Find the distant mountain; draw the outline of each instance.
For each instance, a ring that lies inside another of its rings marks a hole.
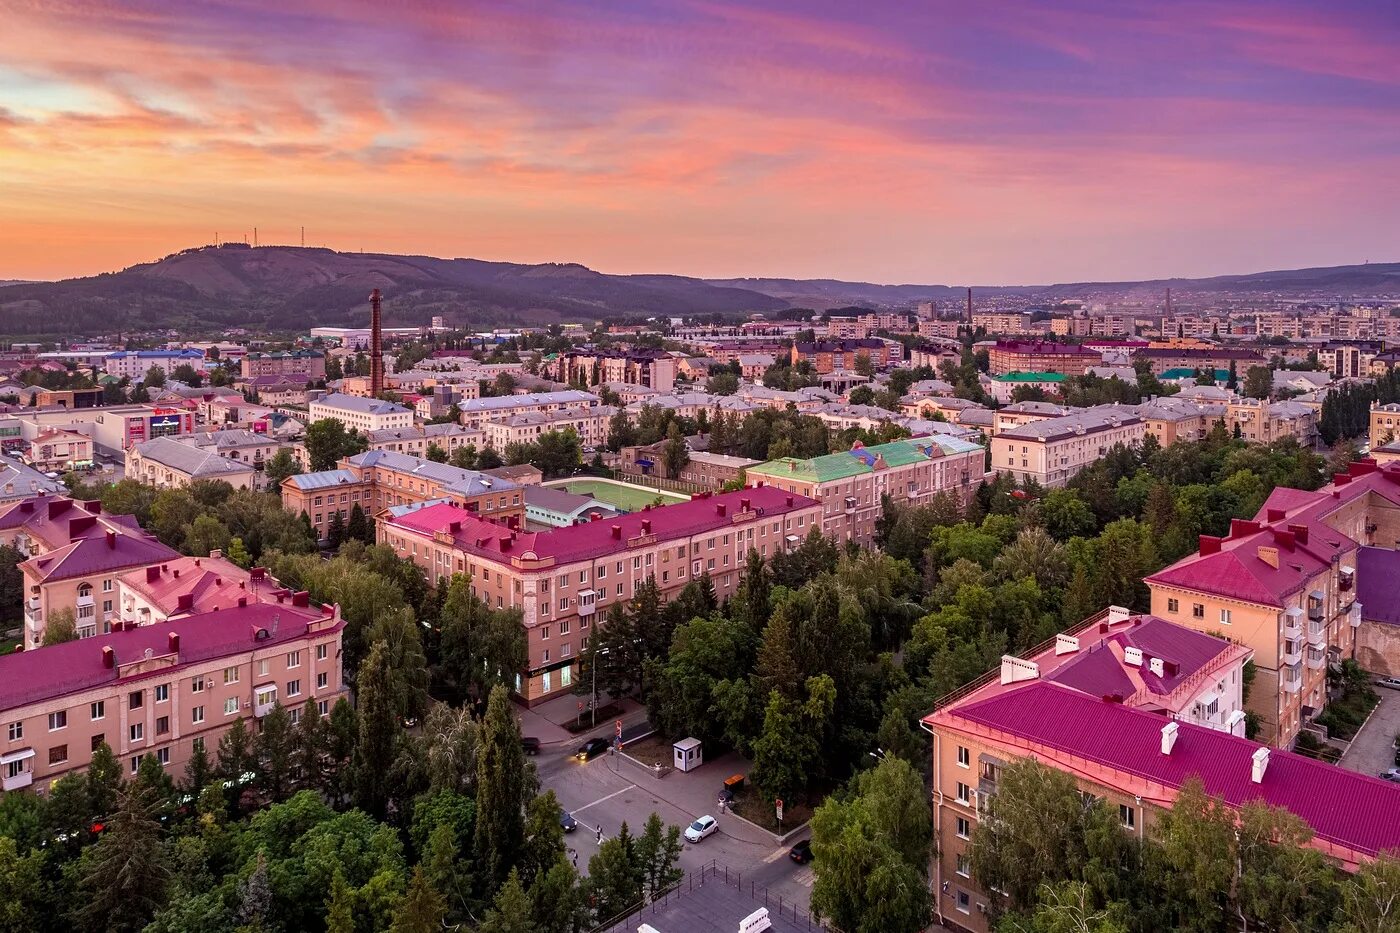
[[[822,279],[749,278],[708,280],[674,275],[608,275],[575,263],[525,264],[382,254],[342,253],[326,249],[228,244],[192,249],[117,272],[56,282],[0,283],[0,334],[71,336],[166,328],[195,334],[236,327],[263,330],[303,330],[316,325],[348,325],[367,322],[367,296],[374,287],[384,291],[387,322],[399,325],[425,324],[436,314],[459,326],[541,325],[562,321],[591,321],[603,317],[770,312],[791,307],[826,309],[850,305],[905,308],[929,298],[950,306],[962,302],[966,287],[953,285],[889,285]],[[1044,300],[1160,296],[1168,286],[1178,295],[1213,294],[1317,299],[1400,295],[1400,262],[1267,272],[1200,279],[1179,278],[1132,282],[1087,282],[1032,286],[974,286],[975,296],[1020,295]]]
[[[368,294],[375,287],[384,293],[387,322],[402,325],[426,323],[436,314],[462,326],[551,323],[563,320],[594,320],[602,316],[764,312],[788,307],[785,301],[754,291],[708,284],[700,279],[664,275],[610,276],[576,264],[522,264],[379,254],[341,253],[326,249],[232,245],[192,249],[118,272],[71,280],[0,287],[0,334],[76,334],[157,328],[251,327],[277,330],[365,323]]]

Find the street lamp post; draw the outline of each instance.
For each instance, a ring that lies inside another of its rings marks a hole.
[[[594,659],[592,665],[592,694],[591,711],[592,727],[596,727],[596,708],[597,704],[596,681],[596,670],[598,662],[598,658],[609,654],[610,649],[604,648],[595,652]]]

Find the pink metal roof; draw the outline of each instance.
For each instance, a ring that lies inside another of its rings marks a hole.
[[[103,535],[108,529],[140,533],[140,527],[133,515],[115,515],[103,512],[100,502],[76,500],[63,496],[38,495],[8,504],[0,514],[0,530],[11,531],[21,530],[50,549],[58,548],[80,538]]]
[[[124,533],[108,532],[99,537],[82,538],[65,546],[30,559],[20,565],[41,581],[70,579],[104,573],[179,558],[179,554],[156,539],[143,533]]]
[[[165,615],[176,614],[191,615],[236,605],[241,597],[250,601],[273,601],[280,588],[261,568],[257,569],[257,581],[253,582],[253,575],[225,558],[205,557],[181,557],[125,573],[121,579],[123,587],[141,596]]]
[[[185,618],[11,654],[0,658],[0,710],[8,710],[118,681],[118,668],[143,657],[148,649],[154,658],[170,655],[170,633],[179,633],[179,665],[147,672],[140,677],[170,677],[184,665],[241,654],[259,648],[295,641],[305,635],[310,621],[325,617],[323,611],[273,603],[234,607]],[[111,647],[116,657],[113,668],[104,665],[103,647]],[[269,635],[261,640],[254,636],[258,629],[265,629]]]
[[[614,518],[533,533],[516,530],[480,518],[463,508],[445,503],[425,507],[394,518],[390,524],[425,535],[448,531],[453,524],[461,523],[451,534],[456,547],[479,557],[503,563],[529,553],[540,559],[553,557],[558,563],[595,558],[625,551],[627,540],[642,534],[644,522],[658,541],[681,538],[712,531],[718,532],[733,526],[733,517],[746,499],[752,509],[771,517],[818,505],[816,500],[785,492],[769,485],[710,496],[627,514]]]
[[[1369,855],[1400,846],[1400,787],[1290,752],[1273,749],[1262,783],[1251,782],[1252,754],[1262,746],[1242,738],[1178,720],[1179,735],[1170,755],[1161,754],[1161,731],[1165,717],[1101,700],[1046,681],[1034,681],[983,700],[931,714],[929,721],[945,716],[966,721],[1176,789],[1192,776],[1200,776],[1207,792],[1236,807],[1255,799],[1290,810],[1306,822],[1320,839]]]

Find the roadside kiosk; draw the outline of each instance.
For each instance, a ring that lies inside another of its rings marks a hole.
[[[677,771],[687,772],[698,767],[703,763],[702,744],[699,739],[691,737],[676,742],[673,746],[673,766]]]

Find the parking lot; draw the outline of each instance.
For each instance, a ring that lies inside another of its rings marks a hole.
[[[1357,772],[1375,775],[1394,766],[1394,738],[1400,731],[1400,690],[1376,687],[1380,702],[1339,762],[1341,766]]]

